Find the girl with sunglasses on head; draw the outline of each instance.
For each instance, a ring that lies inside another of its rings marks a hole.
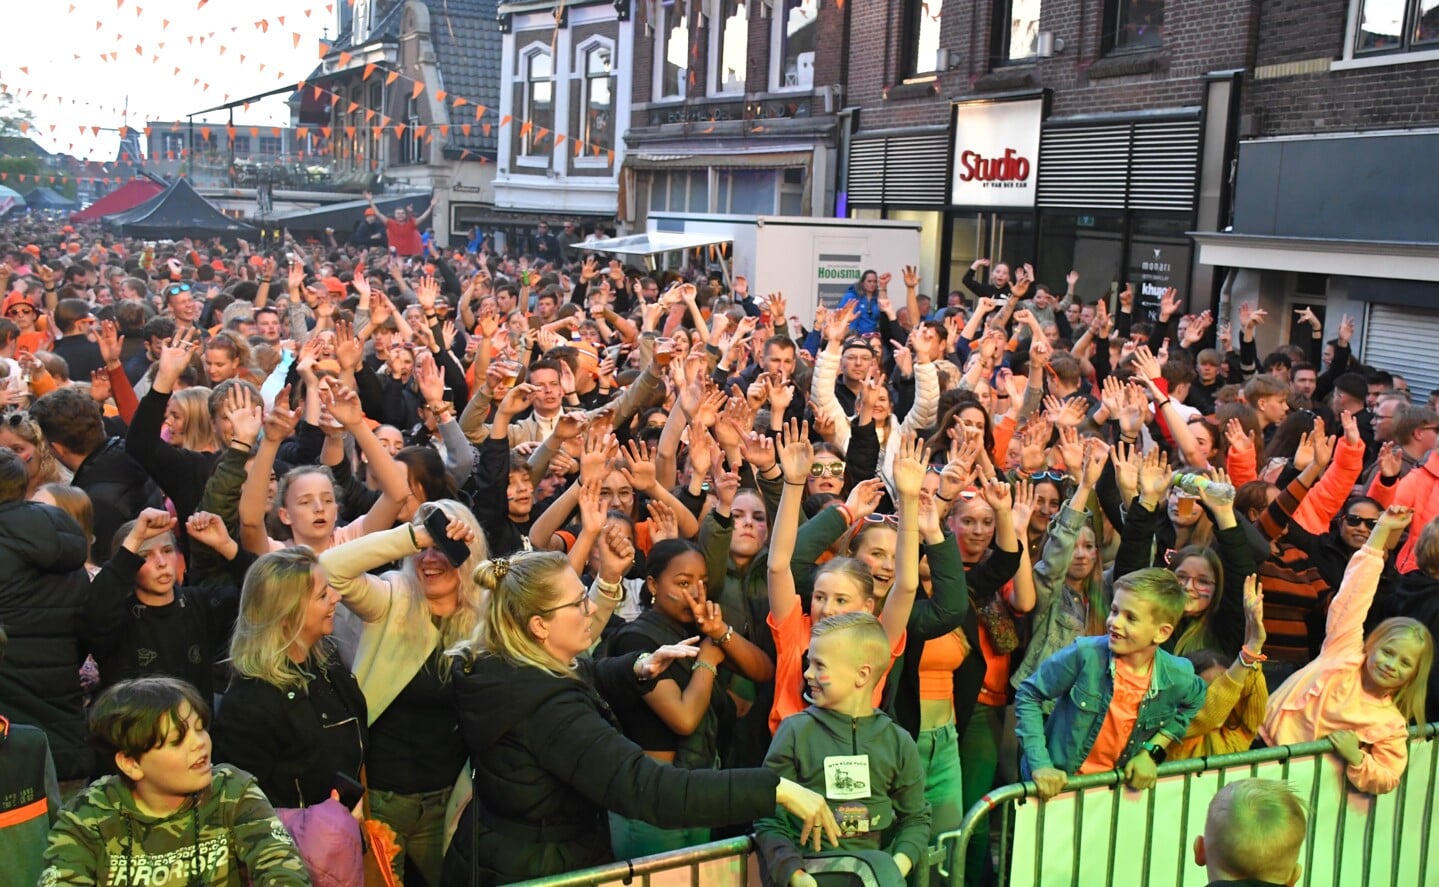
[[[44,485],[54,483],[64,483],[68,478],[68,473],[53,456],[38,423],[31,419],[27,413],[18,411],[0,415],[0,447],[6,447],[16,453],[25,465],[28,480],[25,499],[33,499],[37,490]]]

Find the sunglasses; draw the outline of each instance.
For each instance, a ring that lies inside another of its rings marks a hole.
[[[1059,483],[1063,483],[1068,480],[1068,476],[1064,473],[1050,470],[1036,472],[1029,475],[1030,482],[1038,482],[1047,480]]]
[[[1345,524],[1353,529],[1362,526],[1371,530],[1378,524],[1378,518],[1365,518],[1352,514],[1346,514],[1343,519]]]
[[[6,312],[7,316],[18,314],[34,315],[36,313],[34,309],[27,306],[20,305],[22,306],[14,306]]]
[[[845,462],[835,462],[826,464],[816,463],[811,466],[810,473],[811,477],[820,478],[827,475],[835,478],[843,477],[846,467]]]
[[[169,285],[165,289],[165,295],[169,296],[185,292],[192,291],[192,285],[188,283]]]
[[[865,517],[864,521],[868,524],[886,524],[894,527],[898,527],[898,519],[897,515],[888,515],[875,513],[871,513]]]
[[[587,592],[578,599],[572,602],[542,609],[536,612],[539,615],[548,615],[569,608],[575,608],[579,610],[582,615],[589,615],[593,609],[593,604]]]

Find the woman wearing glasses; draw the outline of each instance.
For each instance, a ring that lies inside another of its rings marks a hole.
[[[612,858],[607,810],[665,828],[709,827],[744,822],[772,813],[777,802],[805,822],[805,831],[838,843],[838,827],[822,796],[762,769],[690,770],[653,760],[618,730],[602,695],[642,691],[678,660],[695,658],[696,646],[663,646],[650,654],[632,653],[595,662],[585,656],[622,595],[618,584],[634,553],[621,534],[613,531],[602,540],[608,549],[599,575],[588,592],[562,552],[530,552],[484,562],[475,573],[478,584],[488,592],[485,615],[472,639],[455,647],[452,678],[463,736],[473,770],[475,795],[463,814],[445,859],[444,883],[490,885],[546,876],[598,864]]]

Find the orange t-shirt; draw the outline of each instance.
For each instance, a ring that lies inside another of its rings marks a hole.
[[[968,656],[968,646],[964,638],[953,630],[941,636],[925,642],[920,659],[918,673],[920,700],[953,700],[954,672]]]
[[[1148,690],[1153,672],[1153,667],[1145,674],[1138,674],[1118,659],[1113,659],[1114,689],[1112,699],[1094,744],[1078,772],[1080,775],[1114,770],[1129,741],[1141,702]]]
[[[808,648],[812,629],[811,617],[797,604],[783,623],[776,623],[772,612],[766,617],[776,648],[774,704],[769,715],[769,728],[773,735],[782,719],[802,711],[807,704],[804,698],[804,658]],[[875,685],[872,702],[875,708],[881,707],[885,682],[889,668]],[[890,667],[903,652],[907,633],[905,631],[891,648]]]

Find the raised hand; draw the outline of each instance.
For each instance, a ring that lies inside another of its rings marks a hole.
[[[602,423],[592,422],[586,434],[585,444],[580,460],[580,475],[582,480],[594,479],[602,482],[608,470],[609,461],[618,451],[618,442]]]
[[[224,522],[219,516],[208,512],[198,511],[191,514],[186,523],[186,531],[192,539],[223,555],[235,544]]]
[[[981,493],[984,500],[995,512],[997,520],[1002,520],[1012,511],[1013,505],[1011,485],[995,477],[986,481],[981,489]]]
[[[740,443],[741,457],[758,473],[764,473],[774,466],[778,460],[773,439],[766,435],[751,431],[741,436]]]
[[[118,328],[115,322],[107,320],[100,323],[96,332],[96,343],[106,368],[120,367],[122,349],[124,337],[118,335]]]
[[[190,363],[195,349],[195,342],[193,337],[185,331],[177,331],[167,344],[162,347],[157,363],[156,379],[166,381],[165,388],[170,389]]]
[[[876,478],[870,478],[855,484],[848,497],[845,504],[847,509],[855,521],[861,521],[873,513],[883,499],[884,491],[884,484],[882,479]]]
[[[922,487],[928,459],[928,452],[922,439],[917,435],[906,432],[901,437],[898,451],[893,463],[892,470],[896,491],[900,497],[917,497]]]
[[[1243,600],[1245,616],[1245,638],[1243,646],[1245,652],[1253,656],[1260,654],[1267,635],[1263,622],[1263,594],[1258,575],[1252,574],[1246,577],[1243,593]]]
[[[655,453],[654,448],[640,441],[630,440],[626,448],[627,465],[619,470],[636,491],[649,492],[657,486],[657,472],[655,462]]]
[[[330,381],[320,387],[320,401],[332,417],[348,430],[352,430],[364,423],[365,418],[357,392],[342,383]]]
[[[921,278],[917,268],[911,265],[907,265],[903,267],[902,278],[907,290],[917,290]],[[912,319],[917,323],[919,318]]]
[[[1255,447],[1254,440],[1245,430],[1241,422],[1236,418],[1232,418],[1227,422],[1225,431],[1230,451],[1240,453],[1253,451]],[[1296,459],[1296,467],[1302,470],[1302,466],[1299,466]]]
[[[427,351],[422,351],[417,356],[414,364],[413,375],[418,389],[427,404],[438,404],[444,400],[444,381],[443,376],[434,359],[433,355]]]
[[[227,391],[222,414],[230,422],[232,443],[238,442],[248,448],[255,444],[262,430],[264,419],[262,406],[254,397],[248,386],[234,385]]]
[[[1168,455],[1159,447],[1154,447],[1144,455],[1139,474],[1139,486],[1141,498],[1152,507],[1156,505],[1164,498],[1172,477],[1168,462]]]
[[[299,420],[299,412],[288,408],[290,387],[286,386],[275,399],[274,405],[264,418],[264,435],[266,440],[277,443],[284,440],[293,434]]]
[[[536,393],[535,389],[530,383],[518,383],[507,392],[496,407],[497,419],[500,414],[508,419],[531,407]]]
[[[605,582],[618,583],[633,565],[635,557],[635,548],[626,527],[617,524],[608,525],[602,533],[598,544],[599,560],[598,577]]]
[[[1020,476],[1013,486],[1013,502],[1010,507],[1013,526],[1022,539],[1028,531],[1028,526],[1033,513],[1037,505],[1037,488],[1026,476]]]
[[[1111,460],[1114,466],[1116,481],[1126,503],[1130,501],[1138,493],[1140,468],[1142,464],[1142,457],[1137,444],[1128,444],[1121,441],[1116,444],[1111,452]]]
[[[1393,478],[1398,476],[1403,466],[1403,451],[1393,440],[1382,444],[1378,459],[1381,475],[1386,478]]]
[[[602,494],[602,479],[592,477],[580,481],[577,505],[580,516],[582,532],[598,534],[603,530],[607,519],[607,513]]]
[[[656,542],[666,539],[675,539],[680,538],[676,516],[674,510],[661,499],[650,499],[647,503],[647,510],[652,522],[651,539]]]
[[[814,460],[814,449],[808,438],[808,424],[792,419],[786,422],[781,434],[781,442],[778,457],[786,484],[804,487]]]

